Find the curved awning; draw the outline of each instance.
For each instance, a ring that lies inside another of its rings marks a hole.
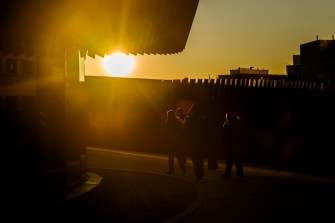
[[[47,48],[50,52],[63,50],[69,47],[78,47],[83,55],[89,54],[93,56],[98,55],[102,56],[116,50],[121,50],[126,53],[137,54],[171,54],[181,52],[185,47],[199,1],[200,0],[86,0],[82,1],[76,0],[2,0],[0,4],[1,31],[0,44],[0,49],[4,54],[9,53],[19,54],[23,52],[31,54],[39,53]]]

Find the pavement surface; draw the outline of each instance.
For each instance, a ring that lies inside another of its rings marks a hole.
[[[252,222],[276,222],[280,223],[312,221],[317,222],[329,222],[334,217],[335,179],[315,177],[283,171],[277,171],[245,165],[245,182],[239,182],[234,174],[231,180],[227,181],[221,177],[225,165],[220,161],[218,170],[205,168],[204,182],[195,182],[191,160],[187,162],[188,170],[186,176],[182,176],[181,171],[176,164],[174,176],[165,174],[167,167],[167,157],[141,153],[121,151],[105,148],[87,147],[87,160],[88,172],[86,182],[66,194],[64,202],[56,206],[46,203],[25,208],[19,198],[10,209],[15,214],[9,215],[11,220],[24,215],[26,220],[49,222],[71,221],[80,222],[117,222],[121,223],[136,222],[162,222],[166,223],[179,222],[191,223],[210,222],[225,222],[229,223]],[[34,200],[29,200],[23,203],[28,206],[29,201],[32,205]]]
[[[71,199],[66,203],[62,212],[64,219],[85,222],[163,222],[171,217],[179,220],[188,216],[184,213],[188,209],[195,211],[197,207],[198,191],[190,182],[171,176],[146,172],[127,170],[105,169],[97,168],[99,169],[89,169],[89,174],[97,174],[102,177],[101,182],[89,191],[84,194]],[[93,179],[88,179],[88,184],[92,184]],[[181,211],[184,214],[180,215]]]

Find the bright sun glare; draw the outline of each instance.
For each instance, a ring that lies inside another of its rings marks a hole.
[[[120,52],[116,52],[110,55],[105,55],[105,56],[102,61],[102,65],[105,71],[112,76],[117,76],[121,77],[128,76],[132,70],[134,66],[134,60],[133,56],[124,54]]]

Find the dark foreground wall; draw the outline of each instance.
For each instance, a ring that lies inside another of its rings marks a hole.
[[[266,165],[276,168],[326,175],[333,175],[332,158],[334,154],[333,149],[334,145],[331,128],[335,124],[334,109],[331,102],[334,98],[334,89],[330,86],[314,83],[291,82],[278,80],[182,80],[172,81],[137,79],[97,77],[86,77],[81,98],[85,105],[82,110],[85,122],[86,134],[83,138],[88,146],[99,146],[165,154],[161,141],[161,135],[167,109],[174,109],[179,106],[187,110],[193,102],[199,102],[211,128],[211,138],[212,144],[207,154],[214,156],[220,148],[218,144],[218,130],[224,121],[224,113],[231,110],[238,112],[247,127],[252,142],[248,152],[247,161],[254,164]]]

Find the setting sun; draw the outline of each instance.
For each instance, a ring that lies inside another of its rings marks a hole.
[[[116,52],[110,55],[105,55],[105,56],[102,61],[102,65],[105,71],[112,76],[117,76],[119,77],[128,76],[132,70],[134,66],[134,60],[133,56],[124,54],[120,52]]]

